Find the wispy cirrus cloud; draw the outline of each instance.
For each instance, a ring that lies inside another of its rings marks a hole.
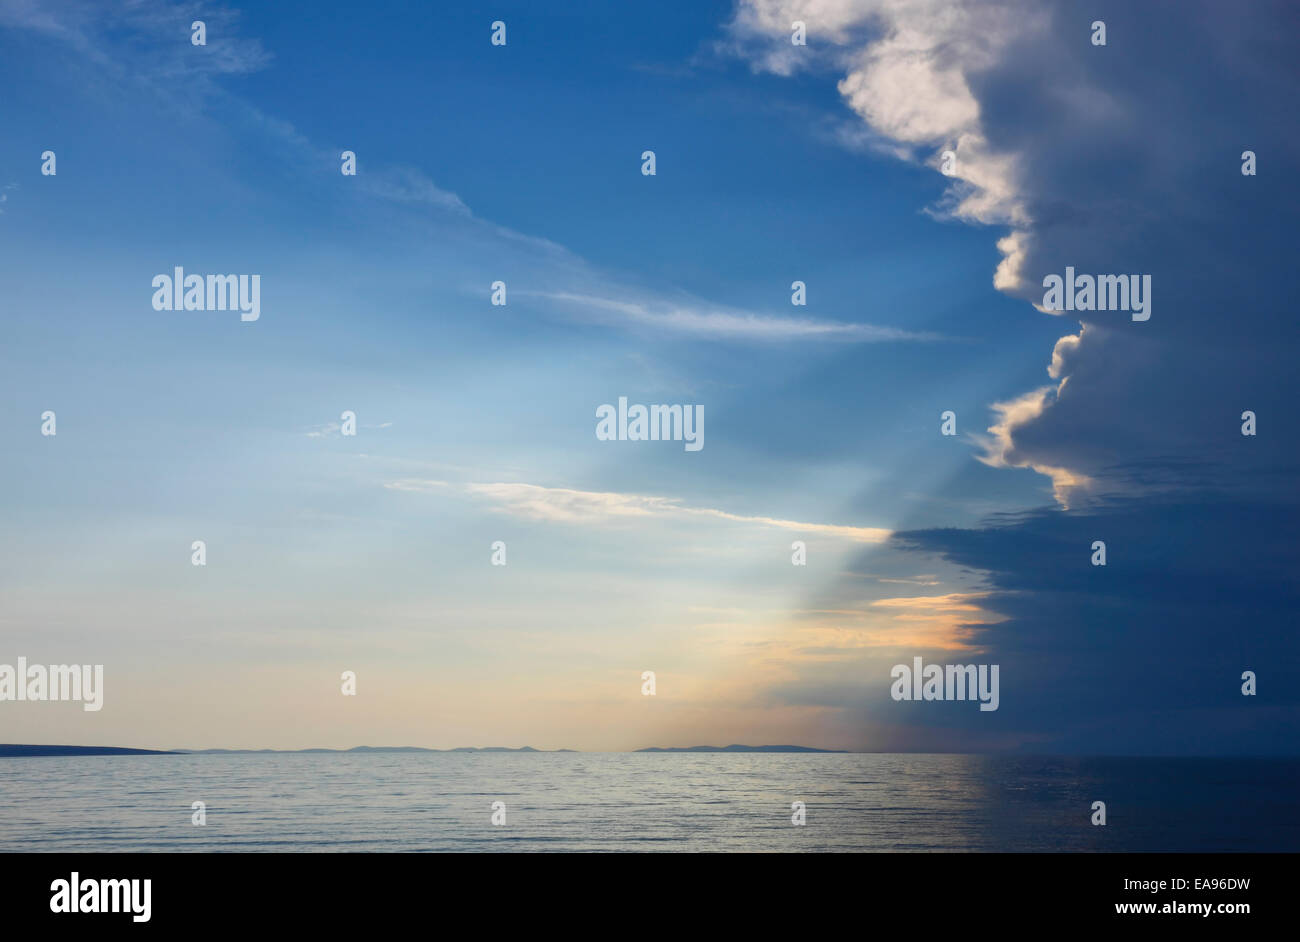
[[[765,341],[817,340],[868,343],[899,341],[938,341],[946,339],[940,335],[871,324],[763,315],[713,305],[703,301],[629,300],[580,293],[557,291],[524,291],[518,293],[569,306],[577,306],[593,313],[606,323],[627,323],[674,332],[710,336],[722,339]]]
[[[217,80],[221,76],[256,71],[271,65],[272,57],[258,39],[237,35],[238,12],[224,8],[151,0],[130,4],[108,40],[104,25],[111,11],[103,5],[76,0],[53,10],[20,0],[0,3],[0,25],[29,30],[68,44],[114,82],[127,86],[142,85],[164,100],[184,102],[188,111],[218,114],[224,126],[240,126],[283,155],[283,165],[310,168],[323,181],[337,177],[342,148],[309,139],[294,123],[267,113],[224,89]],[[534,272],[535,288],[512,281],[513,295],[538,298],[560,309],[559,315],[617,327],[743,342],[816,341],[850,343],[929,342],[949,339],[937,334],[878,324],[762,314],[695,298],[631,288],[615,275],[599,272],[579,256],[542,235],[523,233],[477,216],[460,196],[438,185],[430,175],[418,167],[362,161],[356,177],[356,189],[371,198],[451,223],[483,250],[498,256],[504,249],[520,253],[521,269]],[[208,25],[207,46],[193,48],[188,40],[192,20],[203,19]]]
[[[236,31],[240,12],[225,6],[190,2],[154,2],[102,3],[91,0],[67,0],[56,5],[25,0],[5,0],[0,5],[0,27],[29,30],[72,45],[85,58],[119,78],[160,85],[182,75],[192,77],[221,74],[245,74],[265,69],[274,59],[258,39],[239,36]],[[191,45],[191,24],[202,20],[207,30],[204,46]]]
[[[861,543],[884,543],[893,533],[889,529],[803,522],[764,516],[737,514],[718,509],[686,506],[678,499],[659,496],[545,487],[526,483],[474,483],[458,484],[440,480],[404,479],[384,484],[390,490],[412,493],[460,493],[486,502],[493,510],[530,520],[581,525],[595,525],[619,520],[665,518],[718,520],[737,524],[779,529]]]

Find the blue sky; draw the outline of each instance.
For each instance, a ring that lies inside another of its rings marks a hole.
[[[1082,579],[1094,520],[1133,538],[1171,520],[1203,520],[1206,546],[1237,547],[1233,507],[1266,522],[1294,513],[1294,330],[1285,289],[1295,204],[1287,8],[1272,4],[1225,25],[1209,4],[1169,10],[969,2],[938,18],[928,4],[764,2],[495,7],[388,4],[372,8],[129,4],[0,5],[0,79],[8,92],[0,154],[5,462],[0,659],[106,664],[106,709],[87,715],[71,704],[12,704],[14,739],[147,746],[523,745],[599,749],[759,740],[848,748],[1109,750],[1101,731],[1168,707],[1116,747],[1124,751],[1295,751],[1295,651],[1282,626],[1293,599],[1285,565],[1216,619],[1253,643],[1217,664],[1214,646],[1152,636],[1128,649],[1106,630],[1107,610],[1131,613],[1138,636],[1178,609],[1179,587],[1220,577],[1185,542],[1116,556],[1085,606],[1022,552],[1030,530],[1078,536]],[[1102,312],[1082,323],[1034,309],[1041,276],[1072,264],[1085,271],[1152,271],[1156,314],[1144,325]],[[1007,663],[998,714],[949,703],[899,704],[888,699],[889,665],[913,657]],[[172,271],[259,273],[262,317],[152,310],[152,276]],[[706,447],[596,440],[594,410],[616,400],[704,405]],[[1234,680],[1258,658],[1279,673],[1245,703]],[[1131,698],[1095,678],[1121,664],[1153,685]],[[1136,604],[1150,567],[1173,573],[1154,613]],[[1187,675],[1212,685],[1213,716],[1175,695]],[[1257,440],[1237,433],[1242,408],[1265,414]],[[1060,708],[1070,685],[1112,694]],[[808,21],[809,46],[790,46],[788,22]],[[1240,175],[1240,151],[1259,151],[1260,176]],[[934,164],[946,145],[959,153],[955,179]],[[340,671],[358,672],[358,697],[339,696]],[[1107,47],[1088,43],[1088,21],[1109,24]],[[809,565],[790,566],[794,539],[808,541]],[[339,435],[341,411],[357,413],[359,435]],[[508,566],[489,565],[492,541],[508,543]],[[191,20],[206,21],[208,46],[190,45]],[[194,539],[207,541],[208,566],[189,565]],[[959,436],[939,435],[942,411],[956,412]],[[491,20],[506,21],[507,46],[489,44]],[[58,436],[39,435],[44,410],[57,411]],[[807,307],[789,304],[793,280],[807,282]],[[357,176],[338,173],[343,149],[357,153]],[[57,152],[58,175],[40,175],[42,151]],[[659,693],[641,696],[642,671],[656,670]],[[509,285],[505,308],[488,303],[496,279]],[[639,173],[644,149],[656,151],[657,175]],[[1273,541],[1266,526],[1233,559]],[[1022,658],[1027,633],[1046,654]]]

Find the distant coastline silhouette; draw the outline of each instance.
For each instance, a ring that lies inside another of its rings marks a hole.
[[[448,749],[403,746],[397,747],[358,746],[347,749],[312,748],[292,750],[262,749],[184,749],[156,750],[121,747],[23,744],[0,744],[0,757],[39,757],[113,755],[187,755],[286,754],[420,753],[475,752],[506,753],[512,752],[533,753],[549,752],[570,753],[579,751],[570,749],[539,750],[529,746],[517,747],[459,747]],[[706,753],[711,752],[748,753],[841,753],[845,750],[831,750],[794,745],[772,745],[752,746],[740,744],[733,744],[721,747],[703,745],[688,747],[648,747],[631,751],[643,753]]]

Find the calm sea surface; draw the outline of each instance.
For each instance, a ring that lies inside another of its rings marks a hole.
[[[1066,759],[860,754],[590,754],[379,753],[373,754],[0,758],[0,851],[1300,851],[1300,760]],[[1089,824],[1094,800],[1107,802],[1107,827]],[[207,826],[191,825],[191,802],[206,801]],[[492,802],[506,802],[507,826],[492,826]],[[791,826],[793,801],[807,804],[807,825]]]

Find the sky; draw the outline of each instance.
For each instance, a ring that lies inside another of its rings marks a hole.
[[[1287,3],[1092,3],[770,0],[647,4],[403,3],[293,5],[0,0],[0,433],[0,664],[104,664],[104,708],[69,702],[0,702],[0,740],[157,748],[291,748],[384,745],[619,749],[747,742],[862,750],[1294,755],[1300,747],[1296,422],[1297,10]],[[1076,272],[1150,274],[1151,314],[1043,310],[1043,276]],[[1000,705],[893,699],[891,667],[924,663],[1000,665]],[[185,272],[259,275],[261,315],[153,308],[154,276]],[[600,440],[595,410],[620,401],[701,406],[705,444]]]

